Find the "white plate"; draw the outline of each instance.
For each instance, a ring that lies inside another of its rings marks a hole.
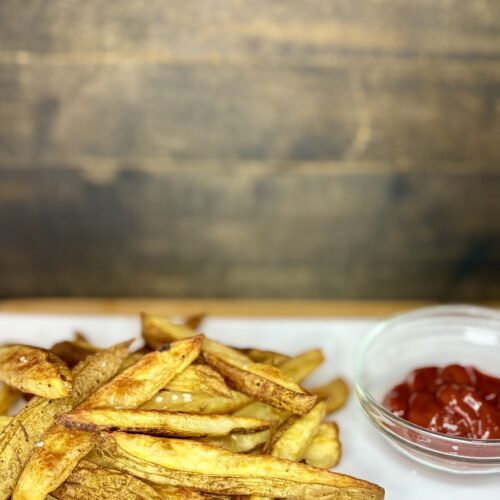
[[[336,470],[375,482],[386,489],[388,500],[464,500],[472,498],[491,500],[500,498],[500,476],[459,476],[435,471],[415,463],[395,451],[371,426],[353,396],[349,404],[334,416],[340,426],[343,449],[342,459]],[[254,346],[293,354],[312,347],[321,347],[326,357],[326,362],[311,379],[312,383],[323,382],[336,375],[342,375],[352,381],[352,360],[355,349],[361,339],[375,322],[374,320],[336,319],[308,320],[272,319],[232,319],[210,318],[205,323],[206,334],[236,346]],[[0,314],[0,343],[12,341],[48,347],[57,341],[68,338],[75,330],[83,331],[96,344],[106,346],[118,341],[138,336],[139,322],[137,317],[113,316],[53,316]]]

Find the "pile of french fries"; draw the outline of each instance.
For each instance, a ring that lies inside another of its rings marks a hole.
[[[344,404],[349,393],[343,379],[336,379],[324,386],[307,390],[299,384],[324,361],[320,350],[311,350],[294,357],[256,349],[236,349],[210,339],[199,333],[202,316],[191,317],[182,323],[142,314],[142,333],[146,346],[135,352],[129,353],[130,341],[104,349],[93,346],[79,333],[73,340],[56,344],[50,351],[23,345],[1,346],[0,352],[0,499],[27,500],[60,499],[123,499],[128,500],[229,498],[256,500],[279,498],[302,499],[382,499],[385,491],[374,484],[328,470],[338,463],[341,453],[337,424],[323,419]],[[24,397],[28,403],[12,418],[5,415]]]

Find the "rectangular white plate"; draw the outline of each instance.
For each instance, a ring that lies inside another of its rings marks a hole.
[[[396,451],[371,427],[353,395],[348,405],[334,416],[339,423],[343,448],[342,460],[336,470],[374,482],[385,487],[388,500],[464,500],[472,498],[491,500],[500,498],[500,476],[461,476],[435,471],[413,462]],[[317,347],[322,348],[327,361],[309,381],[314,384],[324,382],[335,375],[342,375],[352,382],[352,363],[355,350],[361,339],[374,324],[376,320],[336,319],[308,320],[286,319],[231,319],[209,318],[204,325],[205,332],[212,337],[236,346],[244,347],[253,346],[294,354],[306,349]],[[83,332],[96,344],[104,346],[139,335],[139,321],[137,317],[116,316],[76,316],[20,315],[0,314],[0,343],[9,342],[25,343],[47,347],[58,341],[69,338],[76,329]]]

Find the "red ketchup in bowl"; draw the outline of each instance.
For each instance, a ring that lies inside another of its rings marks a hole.
[[[452,436],[479,439],[500,439],[500,379],[487,375],[472,367],[453,364],[445,367],[425,367],[417,369],[410,373],[402,383],[396,386],[386,395],[383,404],[392,413],[414,424],[432,431]]]

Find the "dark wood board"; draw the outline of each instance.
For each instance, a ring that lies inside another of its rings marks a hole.
[[[0,4],[0,297],[57,295],[209,297],[404,298],[451,300],[488,300],[500,297],[500,3],[494,0],[448,1],[281,0],[275,1],[130,0],[126,2],[59,0],[3,0]]]

